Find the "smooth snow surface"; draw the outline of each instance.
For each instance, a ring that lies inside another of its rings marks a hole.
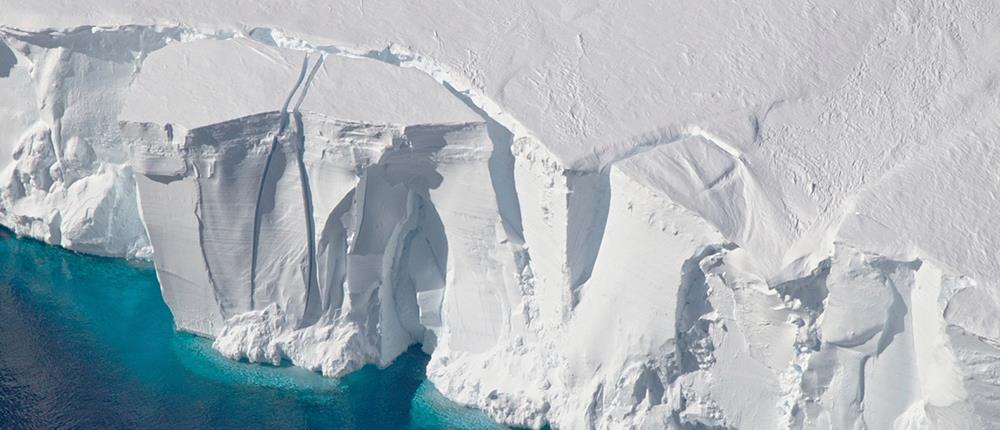
[[[0,221],[22,234],[87,253],[152,258],[178,328],[214,337],[215,347],[228,356],[266,362],[288,361],[336,377],[371,362],[384,366],[416,342],[432,354],[427,376],[450,399],[479,407],[499,422],[532,427],[585,428],[988,428],[1000,426],[1000,232],[990,220],[1000,206],[1000,89],[999,8],[990,2],[664,2],[425,2],[413,4],[300,0],[290,3],[173,0],[141,6],[97,0],[67,3],[0,0],[0,164]]]

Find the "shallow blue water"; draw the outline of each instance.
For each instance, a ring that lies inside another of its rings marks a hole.
[[[162,300],[152,268],[111,259],[79,255],[33,241],[17,239],[0,228],[0,429],[42,428],[46,429],[189,428],[234,429],[256,428],[297,429],[500,429],[479,412],[446,401],[423,376],[428,357],[413,348],[385,370],[367,367],[338,381],[294,367],[274,367],[234,362],[219,356],[205,339],[175,332],[169,311]]]

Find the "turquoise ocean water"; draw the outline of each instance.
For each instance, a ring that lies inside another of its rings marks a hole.
[[[290,366],[275,367],[229,361],[212,350],[208,340],[175,331],[169,311],[161,298],[153,269],[147,265],[77,254],[33,241],[15,238],[9,231],[0,229],[0,429],[257,429],[500,429],[480,412],[446,401],[423,376],[428,357],[414,347],[386,369],[367,367],[338,381]]]

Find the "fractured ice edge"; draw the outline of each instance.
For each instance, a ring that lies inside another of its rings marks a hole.
[[[356,50],[292,40],[265,28],[245,34],[202,34],[193,29],[132,26],[33,32],[4,28],[0,34],[0,89],[13,103],[3,113],[0,145],[17,142],[1,155],[0,221],[20,233],[82,252],[154,259],[164,298],[179,328],[215,338],[215,347],[228,357],[275,363],[283,360],[336,377],[371,362],[383,367],[416,342],[432,356],[427,376],[448,398],[481,408],[496,420],[516,426],[576,428],[974,428],[1000,425],[1000,323],[979,316],[997,309],[994,297],[974,280],[917,255],[883,255],[854,238],[885,233],[863,218],[845,220],[829,241],[783,271],[776,262],[790,244],[762,233],[781,223],[791,224],[738,150],[721,137],[699,127],[670,129],[592,169],[571,169],[480,94],[431,60],[388,50]]]

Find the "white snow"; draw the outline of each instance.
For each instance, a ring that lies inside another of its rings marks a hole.
[[[371,362],[383,367],[414,342],[431,354],[428,376],[447,398],[481,408],[504,424],[565,428],[987,428],[1000,426],[1000,232],[991,221],[1000,204],[1000,93],[999,10],[990,2],[658,2],[355,2],[300,0],[290,3],[171,0],[142,5],[102,0],[68,2],[0,0],[0,223],[26,235],[82,252],[152,259],[178,328],[210,336],[226,356],[276,364],[283,359],[336,377]]]

